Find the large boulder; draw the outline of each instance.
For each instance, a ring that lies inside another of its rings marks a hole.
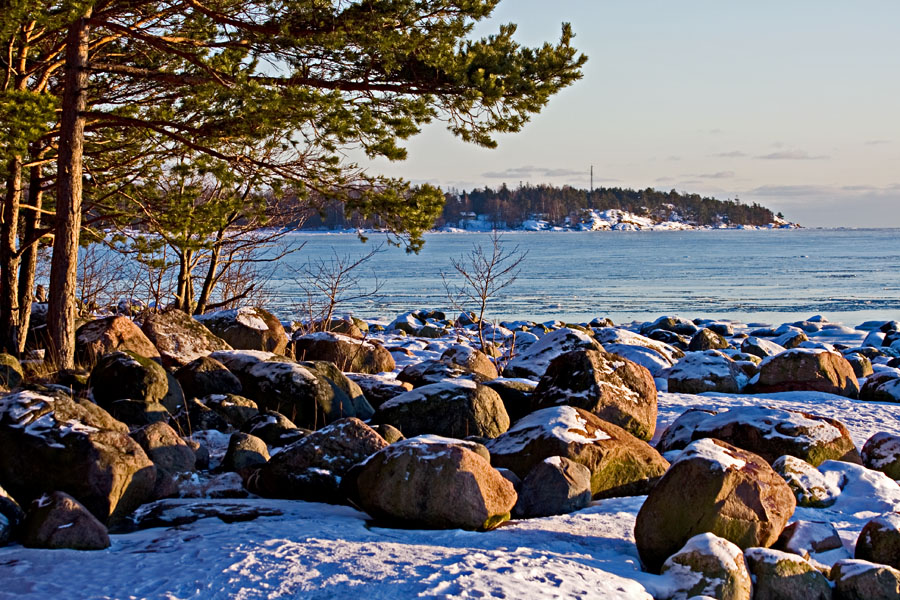
[[[341,420],[321,429],[286,447],[267,462],[248,480],[248,489],[255,493],[268,497],[311,500],[316,501],[340,501],[336,495],[338,482],[351,468],[387,446],[387,442],[373,429],[358,419],[352,418]],[[334,486],[315,485],[324,481],[323,472],[331,474]]]
[[[846,559],[836,562],[831,571],[831,578],[835,584],[835,595],[842,600],[895,600],[900,597],[900,571],[888,566],[855,559]]]
[[[141,356],[158,360],[161,356],[155,346],[132,320],[123,316],[114,316],[99,319],[86,323],[78,328],[75,335],[75,343],[76,361],[84,365],[92,365],[95,360],[104,355],[116,351],[129,351]]]
[[[657,412],[657,393],[653,377],[647,369],[617,355],[591,350],[580,349],[563,354],[551,362],[534,392],[534,400],[538,409],[564,404],[584,409],[611,423],[619,426],[640,439],[651,440],[655,429]]]
[[[458,380],[465,379],[478,383],[486,383],[488,378],[463,366],[439,360],[428,359],[407,366],[400,371],[397,376],[397,381],[411,384],[415,388],[442,382],[449,379]]]
[[[652,447],[615,425],[604,420],[585,410],[569,406],[559,406],[539,410],[517,421],[509,431],[486,444],[494,466],[508,469],[524,480],[533,467],[548,457],[561,456],[584,465],[591,471],[591,491],[594,498],[645,494],[654,481],[664,473],[669,465]]]
[[[334,363],[343,371],[372,374],[394,371],[395,362],[389,351],[381,345],[370,341],[359,340],[348,336],[330,332],[319,332],[302,335],[295,335],[293,339],[293,353],[296,359],[302,361],[328,361]]]
[[[661,600],[672,600],[699,597],[709,597],[721,600],[750,600],[752,593],[751,577],[741,549],[727,540],[708,533],[703,533],[695,536],[688,540],[684,547],[667,559],[662,567],[662,575],[669,580],[666,593],[656,596]]]
[[[358,470],[355,481],[359,504],[368,513],[377,519],[408,526],[440,529],[457,528],[476,530],[491,529],[508,519],[517,497],[513,484],[492,467],[487,460],[453,440],[431,436],[423,436],[397,442],[372,455]]]
[[[24,373],[21,364],[17,358],[7,353],[0,353],[0,385],[8,390],[18,387],[22,382],[24,378]]]
[[[218,311],[196,316],[196,319],[233,348],[238,349],[265,351],[282,355],[285,351],[288,343],[288,339],[283,326],[276,317],[264,309],[253,307],[242,307],[237,309]]]
[[[261,409],[277,411],[284,414],[301,427],[315,429],[345,417],[370,418],[375,412],[362,395],[361,391],[332,365],[328,366],[322,363],[300,363],[269,353],[245,351],[224,351],[213,353],[211,357],[221,362],[240,379],[245,395],[256,402]]]
[[[32,502],[23,525],[22,542],[25,547],[52,549],[101,550],[110,546],[110,539],[106,528],[97,518],[72,496],[62,492],[50,492],[42,495]]]
[[[169,382],[164,369],[154,361],[131,352],[116,351],[102,356],[91,372],[90,384],[94,400],[101,406],[108,409],[113,401],[123,399],[131,399],[146,403],[161,402],[169,391]]]
[[[688,350],[692,352],[701,352],[709,350],[719,350],[729,348],[729,343],[724,337],[705,327],[694,334],[689,343]]]
[[[622,328],[610,327],[594,328],[595,338],[607,352],[620,355],[648,369],[654,377],[660,376],[667,369],[676,363],[684,354],[682,350],[667,343],[649,338]]]
[[[747,380],[740,368],[734,361],[718,352],[713,350],[705,352],[692,352],[688,354],[667,371],[668,392],[677,393],[699,394],[706,392],[737,393],[745,385]]]
[[[758,377],[751,381],[754,393],[764,393],[794,391],[820,391],[855,398],[859,395],[860,387],[852,367],[843,356],[838,353],[825,350],[797,348],[766,358],[761,364]]]
[[[794,495],[786,483],[761,457],[718,440],[704,438],[688,446],[650,492],[637,516],[634,532],[641,561],[650,571],[658,572],[664,561],[695,535],[708,532],[724,538],[744,549],[756,546],[767,547],[774,543],[792,515],[796,505]]]
[[[429,434],[455,438],[474,436],[494,438],[509,429],[510,421],[502,401],[497,393],[486,386],[467,380],[448,380],[442,383],[426,385],[400,395],[381,405],[377,417],[378,422],[390,424],[398,428],[407,437]]]
[[[220,362],[208,356],[201,356],[179,368],[174,375],[181,386],[186,398],[199,398],[216,394],[241,394],[243,389],[240,380]]]
[[[257,404],[253,401],[245,397],[233,394],[213,394],[199,399],[200,403],[215,412],[234,428],[239,429],[249,420],[259,414],[259,409]]]
[[[266,444],[260,437],[241,432],[235,432],[229,439],[228,447],[222,463],[223,469],[229,471],[242,472],[257,468],[264,464],[271,458]]]
[[[764,339],[751,335],[743,340],[740,347],[741,351],[747,354],[753,355],[763,359],[785,352],[786,348],[772,341]]]
[[[131,437],[138,442],[149,458],[156,465],[157,470],[170,474],[193,471],[195,467],[196,457],[194,450],[166,423],[158,422],[139,428],[131,433]]]
[[[567,458],[554,456],[546,459],[535,465],[517,487],[518,501],[513,509],[516,516],[524,518],[541,517],[569,513],[584,508],[590,504],[592,496],[591,489],[591,474],[590,469]]]
[[[798,506],[816,508],[824,508],[834,504],[841,492],[840,487],[833,481],[828,478],[820,471],[807,462],[794,456],[784,455],[772,463],[773,469],[782,476],[794,493]]]
[[[173,309],[165,311],[147,314],[140,329],[158,350],[163,365],[168,368],[176,369],[215,351],[232,349],[229,344],[215,335],[204,325],[181,310]]]
[[[877,517],[866,523],[857,539],[854,558],[890,566],[896,569],[900,569],[900,512],[890,512]]]
[[[803,558],[794,554],[766,548],[750,548],[745,551],[745,558],[754,583],[753,596],[754,600],[832,600],[832,590],[826,577]]]
[[[440,360],[449,364],[459,366],[468,371],[477,373],[489,380],[496,379],[499,375],[496,367],[491,359],[483,352],[475,348],[463,345],[453,345],[446,350],[441,356]]]
[[[866,378],[861,388],[859,396],[861,400],[879,402],[883,402],[900,403],[900,378],[895,371],[887,371],[875,373]]]
[[[861,464],[858,452],[845,426],[834,419],[788,410],[758,406],[745,407],[735,407],[717,414],[689,413],[689,423],[682,423],[680,416],[669,428],[677,431],[678,435],[663,434],[657,449],[663,452],[684,448],[691,441],[705,438],[716,438],[762,456],[769,463],[784,455],[796,456],[816,466],[827,460],[832,459]]]
[[[513,378],[500,378],[488,381],[483,384],[497,392],[503,402],[512,423],[536,410],[533,391],[537,388],[537,382],[529,379]]]
[[[647,335],[656,330],[662,330],[672,332],[681,335],[693,336],[699,329],[692,321],[676,316],[662,316],[651,322],[644,323],[640,328],[640,333]]]
[[[878,432],[866,441],[862,449],[861,456],[863,465],[870,469],[876,470],[884,473],[895,480],[900,480],[900,436],[895,435],[884,432]]]
[[[559,356],[573,350],[580,349],[603,350],[602,346],[589,335],[579,330],[568,328],[561,328],[545,335],[537,342],[528,346],[508,362],[503,372],[506,377],[517,377],[538,379],[543,375],[551,362]]]
[[[156,480],[156,469],[139,444],[129,437],[126,426],[114,419],[100,407],[89,403],[79,403],[62,394],[46,395],[28,390],[0,397],[0,471],[0,484],[21,502],[29,502],[49,489],[67,492],[84,504],[97,518],[104,522],[118,520],[143,503],[152,491]]]
[[[18,535],[20,527],[24,518],[24,513],[18,503],[0,486],[0,547],[4,546],[14,541]]]

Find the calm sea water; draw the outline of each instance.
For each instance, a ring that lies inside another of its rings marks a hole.
[[[618,323],[650,319],[665,314],[677,314],[688,318],[701,317],[729,318],[750,322],[778,323],[819,314],[851,326],[870,319],[900,319],[900,230],[801,230],[645,232],[512,232],[502,235],[503,246],[529,252],[517,281],[488,306],[489,318],[582,321],[608,316]],[[376,276],[383,284],[379,296],[342,307],[363,317],[389,317],[414,308],[450,309],[440,274],[454,277],[449,260],[468,252],[475,243],[490,247],[489,234],[427,234],[425,249],[418,255],[408,255],[395,247],[379,254],[361,268],[361,286],[373,286]],[[354,234],[290,234],[290,244],[306,243],[302,250],[286,259],[296,267],[310,259],[327,258],[335,253],[356,258],[381,241],[377,235],[363,245]],[[299,291],[289,268],[279,269],[272,283],[275,293],[273,309],[286,319],[294,315]]]

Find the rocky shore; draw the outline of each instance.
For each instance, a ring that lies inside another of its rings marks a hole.
[[[900,323],[874,321],[852,328],[816,317],[772,327],[664,316],[651,322],[616,325],[604,318],[580,324],[516,322],[482,325],[486,347],[479,348],[473,316],[417,310],[380,323],[348,318],[313,327],[291,327],[261,308],[247,307],[193,318],[177,311],[104,317],[82,324],[77,333],[78,370],[56,373],[38,360],[0,355],[0,543],[0,572],[32,591],[43,588],[15,556],[50,556],[49,549],[105,550],[115,562],[117,543],[146,530],[175,531],[217,518],[236,532],[248,522],[279,522],[298,509],[325,519],[341,506],[340,519],[370,523],[381,531],[469,531],[481,541],[501,538],[504,549],[535,527],[594,516],[601,507],[618,506],[629,526],[615,538],[622,565],[584,563],[602,574],[603,597],[712,598],[899,598],[900,587],[900,424]],[[571,525],[572,545],[590,554],[597,532]],[[41,324],[37,318],[29,346],[40,356]]]

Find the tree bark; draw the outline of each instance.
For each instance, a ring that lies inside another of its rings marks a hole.
[[[17,254],[18,217],[21,194],[23,168],[21,157],[15,157],[8,162],[7,188],[0,220],[0,351],[18,354],[17,328],[19,315],[17,280],[19,258]]]
[[[205,276],[194,312],[197,315],[203,314],[207,309],[215,282],[220,260],[221,252],[221,242],[224,236],[224,231],[220,230],[217,234],[216,243],[212,246],[207,272]]]
[[[36,242],[25,247],[21,250],[18,287],[19,297],[19,312],[17,337],[19,354],[24,353],[28,329],[30,324],[31,306],[34,299],[34,290],[39,244]],[[29,181],[28,205],[34,209],[25,212],[24,222],[23,239],[28,240],[33,238],[41,223],[41,213],[43,197],[43,169],[39,164],[30,168]]]
[[[77,271],[80,228],[81,222],[83,155],[86,100],[88,77],[90,18],[92,10],[89,6],[82,17],[71,25],[68,31],[66,43],[64,85],[57,171],[57,208],[49,291],[48,331],[50,343],[50,359],[57,368],[65,369],[74,367]]]

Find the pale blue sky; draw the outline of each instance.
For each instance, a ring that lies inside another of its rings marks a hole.
[[[499,149],[485,150],[455,140],[441,125],[433,126],[409,143],[409,160],[399,163],[376,162],[372,169],[388,174],[460,188],[546,182],[587,187],[590,164],[594,165],[595,185],[672,189],[759,202],[807,226],[900,226],[900,3],[892,1],[839,2],[835,0],[730,2],[691,0],[670,1],[503,0],[490,23],[478,28],[482,33],[494,30],[499,22],[518,23],[518,41],[531,45],[558,38],[561,22],[572,22],[576,34],[575,45],[590,57],[582,80],[552,99],[549,105],[522,133],[501,137]]]

